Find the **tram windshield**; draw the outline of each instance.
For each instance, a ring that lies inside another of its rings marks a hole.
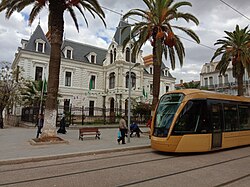
[[[169,129],[173,120],[175,114],[178,108],[184,97],[184,94],[179,93],[176,93],[172,94],[167,94],[162,96],[159,102],[158,109],[157,107],[156,113],[156,117],[155,122],[153,135],[159,137],[165,137],[168,135]]]

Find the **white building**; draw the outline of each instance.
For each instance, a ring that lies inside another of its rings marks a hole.
[[[225,74],[224,75],[220,75],[218,70],[216,70],[216,65],[217,67],[218,62],[212,62],[208,63],[205,63],[202,68],[201,70],[200,77],[200,83],[201,89],[207,89],[213,91],[221,92],[226,93],[232,95],[236,95],[238,94],[237,85],[237,80],[233,77],[232,70],[232,64],[230,63]],[[249,86],[250,80],[247,74],[246,72],[243,79],[244,85],[244,94],[249,97],[250,93]]]
[[[123,53],[122,48],[122,43],[126,37],[130,35],[130,26],[121,33],[121,28],[129,24],[121,20],[111,43],[107,49],[105,49],[73,41],[67,39],[63,41],[59,83],[59,92],[62,97],[59,98],[59,105],[76,107],[82,106],[91,108],[98,107],[105,107],[110,109],[111,116],[117,109],[122,110],[127,109],[128,97],[128,76],[129,68],[136,63],[140,63],[140,65],[135,67],[131,70],[132,85],[131,98],[139,102],[152,102],[152,95],[153,73],[152,64],[145,67],[141,52],[135,59],[131,59],[130,55],[132,40],[128,43]],[[24,69],[23,78],[31,80],[48,80],[48,67],[51,46],[48,39],[39,25],[28,40],[22,39],[22,46],[18,48],[13,64],[13,68],[18,66]],[[162,73],[160,87],[160,95],[164,94],[167,90],[174,90],[175,80],[170,73],[168,68],[162,65]],[[148,97],[143,97],[143,89],[148,95]],[[91,90],[89,88],[91,81]]]

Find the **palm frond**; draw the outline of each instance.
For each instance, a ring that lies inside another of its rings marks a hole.
[[[32,10],[31,11],[31,12],[29,16],[29,24],[30,26],[33,22],[36,16],[39,14],[43,7],[44,6],[39,3],[35,3],[35,4]]]
[[[170,62],[172,70],[176,69],[175,68],[175,57],[174,48],[172,47],[168,47],[169,52]]]
[[[67,9],[69,12],[73,20],[78,32],[79,32],[79,26],[77,20],[76,15],[73,9],[71,8],[73,7],[68,7]]]
[[[171,27],[176,28],[183,31],[184,32],[189,36],[195,41],[198,43],[200,43],[200,40],[198,36],[195,32],[190,29],[182,27],[177,26],[173,26]]]

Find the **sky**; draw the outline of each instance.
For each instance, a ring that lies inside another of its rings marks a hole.
[[[200,72],[202,67],[205,63],[209,63],[215,51],[220,46],[214,46],[214,43],[225,36],[224,31],[233,31],[237,23],[242,29],[250,24],[250,4],[249,0],[191,0],[188,1],[192,3],[192,7],[184,7],[180,9],[180,11],[190,13],[197,17],[200,23],[198,26],[191,22],[187,23],[183,21],[179,20],[172,22],[173,25],[184,26],[190,28],[196,32],[200,39],[201,43],[197,44],[191,41],[189,37],[184,33],[178,32],[178,36],[180,36],[185,48],[185,53],[184,64],[181,68],[177,59],[176,63],[176,68],[171,70],[169,61],[164,61],[165,65],[170,68],[171,73],[176,79],[176,83],[179,83],[181,79],[185,82],[200,80]],[[102,6],[105,13],[105,20],[107,25],[106,29],[101,21],[97,16],[95,20],[92,16],[86,13],[89,25],[88,28],[82,16],[75,9],[80,27],[78,32],[71,17],[67,11],[64,15],[65,26],[64,38],[71,40],[96,46],[107,49],[110,44],[116,29],[121,18],[121,14],[124,14],[130,10],[136,8],[145,9],[145,6],[142,0],[99,0],[100,5]],[[5,19],[5,12],[0,12],[0,62],[7,61],[12,63],[14,59],[17,48],[21,46],[21,39],[29,39],[39,22],[45,34],[48,29],[47,25],[48,7],[46,7],[34,21],[30,27],[27,20],[31,9],[31,7],[27,7],[21,13],[14,12],[10,19]],[[143,57],[152,53],[152,47],[148,41],[143,47]],[[133,20],[128,20],[129,23],[133,23]]]

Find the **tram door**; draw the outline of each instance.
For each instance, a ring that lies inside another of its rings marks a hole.
[[[222,107],[221,103],[212,102],[210,106],[211,106],[210,111],[211,111],[210,115],[210,119],[212,128],[212,143],[211,148],[213,149],[220,148],[222,145]]]

